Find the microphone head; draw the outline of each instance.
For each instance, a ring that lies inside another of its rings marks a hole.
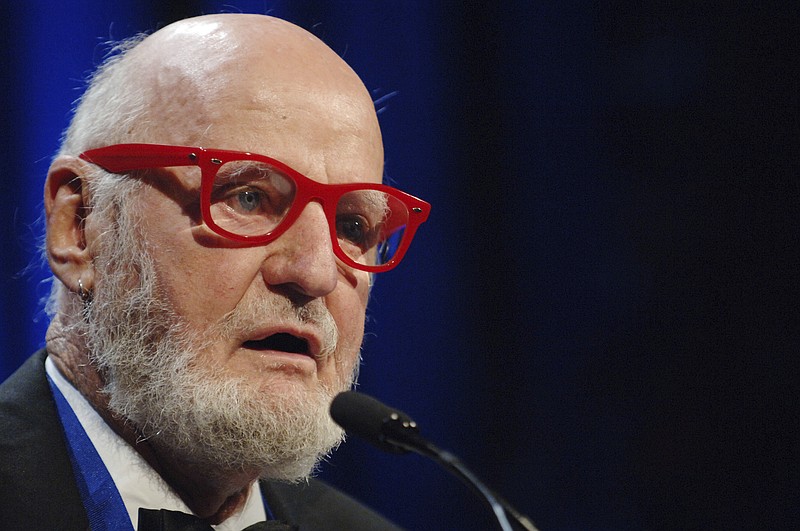
[[[330,412],[332,419],[348,433],[360,437],[382,450],[392,453],[405,453],[412,449],[401,443],[411,444],[419,439],[416,423],[405,413],[394,409],[367,395],[352,391],[347,391],[338,394],[331,403]]]

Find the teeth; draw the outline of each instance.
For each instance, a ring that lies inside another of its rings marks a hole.
[[[244,347],[255,350],[271,350],[302,354],[308,354],[308,344],[307,340],[285,333],[277,333],[260,340],[248,341],[244,343]]]

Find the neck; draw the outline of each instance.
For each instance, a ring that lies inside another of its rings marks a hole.
[[[247,500],[251,486],[259,477],[258,471],[226,470],[214,469],[208,466],[190,462],[180,455],[159,445],[156,438],[145,439],[131,422],[111,414],[107,409],[103,410],[97,409],[110,426],[147,461],[154,470],[168,483],[192,511],[196,515],[213,525],[219,524],[243,508]]]
[[[141,452],[136,446],[147,446],[151,464],[158,472],[175,490],[181,498],[194,513],[212,525],[219,524],[243,508],[248,498],[250,487],[258,478],[258,474],[239,471],[211,471],[206,467],[189,465],[169,452],[158,452],[154,445],[140,444],[133,446]]]

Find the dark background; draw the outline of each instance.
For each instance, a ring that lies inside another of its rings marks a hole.
[[[760,3],[594,2],[166,1],[74,1],[4,2],[5,24],[0,36],[1,54],[3,240],[0,300],[0,377],[8,374],[42,343],[46,320],[39,301],[50,289],[39,255],[43,179],[84,79],[105,54],[102,42],[156,29],[185,16],[223,11],[271,12],[316,33],[352,65],[381,104],[388,179],[432,203],[434,209],[402,266],[378,279],[372,302],[360,389],[410,413],[439,446],[452,450],[542,529],[756,529],[790,527],[800,516],[797,492],[797,285],[788,278],[797,268],[798,112],[796,4]],[[418,456],[385,456],[360,441],[351,441],[325,466],[321,475],[412,530],[491,529],[490,512],[463,486]]]

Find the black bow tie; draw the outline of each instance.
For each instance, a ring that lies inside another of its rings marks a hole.
[[[137,531],[213,531],[212,527],[197,516],[187,514],[177,511],[172,511],[163,509],[155,510],[139,508],[139,520]],[[295,531],[297,528],[276,520],[258,522],[247,527],[242,531]]]

